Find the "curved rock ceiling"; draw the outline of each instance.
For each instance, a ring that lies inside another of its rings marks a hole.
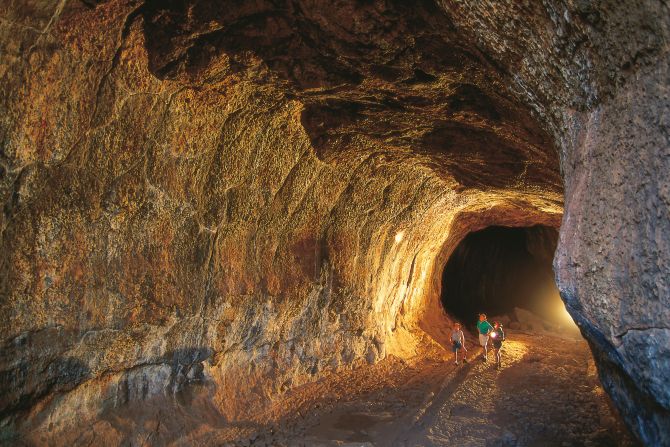
[[[229,419],[242,418],[286,390],[334,371],[393,355],[410,358],[422,343],[441,338],[440,275],[450,253],[467,233],[492,225],[562,227],[554,266],[563,299],[592,347],[603,384],[639,438],[652,446],[667,443],[670,430],[670,274],[670,183],[668,5],[660,1],[346,1],[80,1],[32,1],[0,5],[0,200],[0,310],[3,315],[0,414],[4,423],[42,443],[77,421],[93,420],[110,407],[179,390],[204,380],[216,385],[211,404]]]

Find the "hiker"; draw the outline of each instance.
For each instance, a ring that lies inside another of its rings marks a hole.
[[[505,336],[502,325],[501,323],[496,321],[494,324],[494,328],[490,335],[492,339],[492,343],[494,351],[494,357],[496,361],[497,370],[501,368],[501,350],[503,341],[505,341]]]
[[[467,364],[467,350],[465,346],[464,335],[460,323],[456,322],[451,333],[452,351],[454,354],[454,360],[456,365],[460,364],[459,363],[458,358],[458,351],[462,349],[463,351],[463,362]]]
[[[491,325],[487,320],[486,314],[479,314],[479,320],[477,324],[477,328],[479,333],[479,342],[483,349],[483,356],[482,358],[484,362],[487,362],[487,348],[490,332],[494,329]]]

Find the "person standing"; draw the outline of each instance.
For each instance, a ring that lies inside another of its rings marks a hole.
[[[454,354],[454,360],[456,365],[460,364],[459,363],[458,358],[458,354],[459,350],[463,349],[463,362],[467,364],[467,350],[465,347],[464,334],[461,328],[460,323],[456,322],[451,333],[452,351]]]
[[[489,336],[490,332],[494,329],[491,325],[487,320],[487,316],[484,314],[479,314],[479,320],[477,324],[477,328],[479,333],[479,342],[483,349],[483,356],[482,358],[485,363],[487,360],[487,353]]]
[[[501,369],[501,351],[502,345],[505,340],[505,335],[501,323],[494,321],[494,328],[490,335],[491,336],[494,352],[494,356],[496,363],[497,369]]]

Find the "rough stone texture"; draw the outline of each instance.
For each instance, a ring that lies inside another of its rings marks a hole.
[[[668,5],[663,1],[422,2],[379,1],[213,2],[209,1],[6,1],[0,8],[0,202],[0,315],[0,415],[4,439],[23,433],[38,441],[129,403],[177,393],[203,382],[212,386],[212,407],[229,421],[249,417],[260,404],[325,373],[389,355],[413,356],[423,330],[440,338],[439,282],[448,255],[466,233],[494,224],[559,226],[565,182],[565,211],[555,265],[562,295],[593,349],[603,383],[640,439],[649,445],[670,444],[668,256],[669,199]]]

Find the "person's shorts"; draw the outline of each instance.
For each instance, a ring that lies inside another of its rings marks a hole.
[[[489,339],[489,336],[484,334],[479,333],[479,340],[480,344],[482,347],[486,347]]]
[[[502,346],[502,341],[496,340],[495,340],[491,343],[493,343],[493,347],[496,349],[500,349]]]
[[[452,341],[452,352],[457,352],[460,348],[461,350],[462,346],[461,342],[457,341]]]

